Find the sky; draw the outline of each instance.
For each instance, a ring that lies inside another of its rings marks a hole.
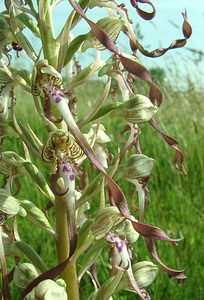
[[[204,25],[204,0],[152,0],[152,2],[155,6],[157,12],[155,18],[151,21],[147,21],[140,18],[129,2],[129,0],[117,1],[117,3],[125,3],[128,9],[130,17],[133,21],[134,24],[139,23],[142,36],[143,34],[142,44],[150,50],[160,47],[168,47],[172,41],[178,38],[183,38],[182,32],[181,27],[182,29],[183,18],[181,14],[187,9],[188,19],[191,24],[193,29],[193,33],[187,44],[186,48],[192,48],[198,50],[203,50],[204,44],[204,37],[203,33]],[[191,62],[192,60],[191,52],[183,48],[182,49],[170,50],[165,56],[155,59],[141,57],[141,61],[145,63],[147,67],[161,66],[162,67],[168,65],[168,61],[174,60],[183,69],[195,67],[195,64]],[[62,0],[59,5],[55,9],[54,13],[55,21],[55,27],[56,33],[59,33],[68,16],[71,11],[71,7],[67,0]],[[89,18],[96,22],[101,17],[106,15],[105,9],[100,8],[88,11]],[[79,24],[74,31],[74,35],[85,33],[89,31],[89,27],[84,20]],[[125,37],[118,39],[118,46],[126,52],[130,51]],[[93,55],[88,54],[85,60],[88,64],[93,59]],[[3,1],[1,0],[0,3],[0,12],[3,8]],[[105,58],[110,54],[106,53],[101,56]],[[140,8],[148,8],[148,6],[144,5]],[[203,69],[204,61],[200,63]],[[182,67],[182,60],[186,61],[185,62]],[[176,24],[179,28],[178,28],[172,24]]]

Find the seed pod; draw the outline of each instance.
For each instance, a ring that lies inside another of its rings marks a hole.
[[[96,24],[103,30],[104,30],[112,41],[115,42],[118,37],[118,36],[124,25],[124,22],[120,19],[113,17],[107,17],[100,19]],[[100,40],[96,39],[92,32],[93,31],[90,31],[87,36],[87,38],[83,44],[81,49],[83,53],[84,52],[89,48],[92,47],[96,48],[96,49],[101,51],[107,49],[98,41]]]
[[[111,206],[112,207],[107,207],[101,210],[100,211],[97,215],[95,219],[95,221],[92,227],[92,232],[96,240],[99,240],[104,238],[109,232],[113,227],[120,223],[124,220],[124,217],[122,217],[118,209],[118,208]]]
[[[123,117],[127,122],[134,123],[138,124],[143,123],[148,121],[157,113],[158,109],[157,107],[153,105],[150,99],[145,96],[138,94],[132,98],[131,99],[124,102],[119,108],[114,110],[111,114],[112,116]]]
[[[21,287],[19,288],[24,288],[39,275],[37,271],[33,265],[29,263],[24,263],[20,265],[15,267],[13,280],[16,286]]]
[[[140,289],[141,288],[145,288],[149,286],[154,281],[157,276],[158,272],[158,268],[156,265],[149,261],[144,261],[136,263],[132,267],[133,273],[136,281]],[[118,283],[117,291],[122,290],[128,290],[134,292],[136,292],[135,291],[131,285],[131,284],[126,273],[123,276],[123,277],[119,284]]]

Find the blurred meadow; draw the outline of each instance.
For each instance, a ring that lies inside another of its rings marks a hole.
[[[170,267],[184,269],[188,278],[183,286],[179,286],[176,280],[168,280],[167,274],[160,270],[158,277],[148,290],[154,300],[167,299],[192,299],[199,300],[204,299],[203,279],[204,275],[204,260],[203,256],[204,244],[203,238],[204,218],[203,198],[204,180],[204,158],[203,154],[204,144],[203,131],[204,121],[203,110],[204,112],[203,90],[195,88],[190,82],[190,77],[186,80],[187,84],[184,90],[179,89],[168,80],[164,80],[165,71],[158,69],[152,69],[152,75],[160,83],[164,96],[164,101],[156,117],[162,128],[169,134],[178,140],[185,155],[188,176],[181,176],[173,165],[174,150],[165,145],[157,132],[147,123],[141,126],[141,133],[140,140],[143,153],[155,159],[156,165],[151,176],[149,197],[150,203],[146,210],[146,222],[160,227],[166,231],[170,236],[181,239],[177,247],[173,247],[167,243],[157,242],[158,250],[162,260]],[[40,255],[49,267],[57,265],[54,241],[44,232],[37,228],[31,223],[25,222],[23,218],[19,217],[19,230],[22,240],[29,243]],[[16,111],[18,121],[24,124],[29,123],[35,132],[44,143],[47,133],[37,114],[31,97],[20,90],[16,90],[17,94]],[[79,119],[99,97],[105,87],[103,82],[93,80],[77,89],[78,107]],[[32,188],[32,183],[28,178],[21,181],[22,188],[18,198],[31,200],[42,209],[46,207],[47,201],[40,193]],[[102,120],[110,136],[115,134],[119,136],[124,124],[117,119],[112,119],[107,115]],[[136,245],[134,252],[140,260],[152,260],[141,237]],[[19,143],[18,138],[11,135],[4,145],[4,150],[9,149],[23,155],[23,150]],[[109,267],[107,254],[107,250],[100,258],[97,266],[100,270],[99,278],[102,283],[107,276],[104,266]],[[85,275],[80,289],[81,299],[88,299],[91,284],[89,277]],[[134,294],[127,292],[122,292],[112,298],[117,299],[138,299]],[[136,81],[135,90],[145,94],[147,87],[140,81]],[[128,198],[129,192],[129,186],[120,181],[120,185]],[[17,287],[13,287],[13,299],[17,299],[20,292]],[[38,166],[48,179],[48,173],[36,162]],[[111,142],[108,146],[111,151],[115,150],[115,145]],[[54,226],[54,217],[50,208],[51,222]],[[93,199],[94,206],[97,210],[98,203],[97,199]],[[174,82],[179,82],[180,78],[174,78]],[[14,264],[10,260],[10,267]],[[136,217],[138,212],[133,212]],[[121,147],[123,143],[119,140]]]

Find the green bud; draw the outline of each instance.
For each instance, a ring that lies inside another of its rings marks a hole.
[[[113,17],[107,17],[100,19],[96,24],[104,31],[106,32],[110,39],[114,42],[115,42],[118,37],[118,36],[124,25],[124,22],[120,19]],[[96,48],[96,49],[101,51],[106,49],[99,41],[99,40],[95,38],[94,34],[90,31],[87,36],[87,38],[83,44],[80,51],[85,52],[88,48],[92,47]]]
[[[149,261],[143,261],[137,263],[132,266],[133,273],[136,281],[140,289],[141,288],[145,288],[149,286],[156,278],[158,273],[158,268],[156,265]],[[134,288],[132,286],[126,273],[123,276],[122,280],[120,282],[117,287],[117,291],[126,289],[127,290],[134,292],[135,292]]]
[[[68,300],[67,294],[65,288],[60,285],[58,285],[55,281],[48,279],[41,282],[33,289],[31,293],[28,294],[25,299],[28,300],[34,300],[38,299],[45,300]]]
[[[142,95],[138,94],[129,100],[123,103],[123,105],[111,113],[114,116],[126,118],[125,119],[127,122],[140,124],[149,121],[157,112],[158,108],[152,104],[152,103],[149,98],[146,97]]]
[[[22,217],[26,217],[27,215],[27,214],[26,210],[22,207],[20,207],[20,209],[18,213],[18,215]]]
[[[118,179],[122,177],[124,178],[135,179],[139,179],[150,175],[153,167],[155,163],[155,160],[142,154],[135,154],[131,156],[130,156],[127,161],[120,165],[117,171],[116,178]]]
[[[125,237],[127,241],[131,244],[135,243],[138,239],[139,237],[139,233],[135,231],[135,230],[130,220],[126,220],[120,224],[117,225],[113,230],[113,232],[117,234],[120,238]]]
[[[112,207],[107,207],[103,209],[100,210],[95,219],[95,221],[92,227],[92,232],[96,240],[99,240],[104,238],[110,232],[112,228],[120,223],[124,220],[124,217],[122,217],[117,207],[111,206]]]
[[[18,200],[9,194],[6,190],[2,189],[0,189],[0,213],[3,213],[7,215],[7,218],[10,218],[14,216],[19,212],[20,206]]]
[[[23,263],[23,264],[16,266],[14,272],[13,280],[16,286],[21,287],[19,288],[24,288],[31,282],[39,275],[37,271],[33,265],[29,263]]]

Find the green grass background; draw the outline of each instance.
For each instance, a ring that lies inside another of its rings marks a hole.
[[[173,237],[183,239],[176,248],[167,243],[161,242],[156,243],[161,259],[170,267],[184,269],[188,278],[183,286],[179,286],[176,280],[168,278],[167,274],[160,270],[158,277],[148,290],[154,300],[168,299],[177,300],[186,300],[191,299],[200,300],[204,299],[204,289],[203,285],[204,273],[204,244],[203,240],[204,220],[203,195],[204,181],[204,137],[203,133],[204,121],[203,110],[204,112],[203,93],[192,87],[184,92],[174,90],[170,85],[164,84],[162,89],[165,96],[164,102],[158,112],[157,119],[164,130],[179,141],[185,155],[188,177],[181,176],[172,164],[174,150],[166,146],[160,136],[148,123],[141,126],[141,134],[140,139],[143,153],[155,159],[156,165],[153,171],[150,182],[150,191],[149,195],[151,200],[150,206],[146,208],[146,222],[160,227]],[[50,267],[56,264],[55,244],[45,232],[35,227],[31,222],[19,217],[19,230],[21,239],[32,245]],[[16,111],[18,122],[29,123],[37,135],[45,142],[47,135],[46,129],[37,115],[31,97],[17,90],[17,98]],[[77,90],[79,117],[99,98],[104,86],[101,82],[90,82]],[[18,197],[22,199],[29,199],[41,208],[45,208],[47,201],[33,186],[30,179],[22,179],[22,189]],[[107,116],[104,121],[108,134],[113,137],[121,131],[124,124],[119,119],[111,119]],[[141,237],[134,248],[139,260],[152,260],[146,248]],[[107,252],[103,254],[97,264],[100,269],[99,279],[103,282],[108,276],[107,266],[108,262]],[[21,154],[23,153],[17,137],[9,137],[5,143],[4,150],[9,149]],[[93,289],[89,278],[84,276],[81,287],[81,299],[85,300]],[[123,292],[114,296],[114,299],[137,299],[137,295],[127,292]],[[12,299],[18,299],[20,290],[12,286]],[[40,162],[35,162],[47,177],[47,171]],[[138,83],[136,88],[141,94],[145,88]],[[109,150],[115,150],[117,144],[113,142],[109,146]],[[122,183],[121,187],[127,192],[128,186]],[[51,211],[51,223],[54,224],[54,217]],[[13,265],[10,258],[9,266]]]

